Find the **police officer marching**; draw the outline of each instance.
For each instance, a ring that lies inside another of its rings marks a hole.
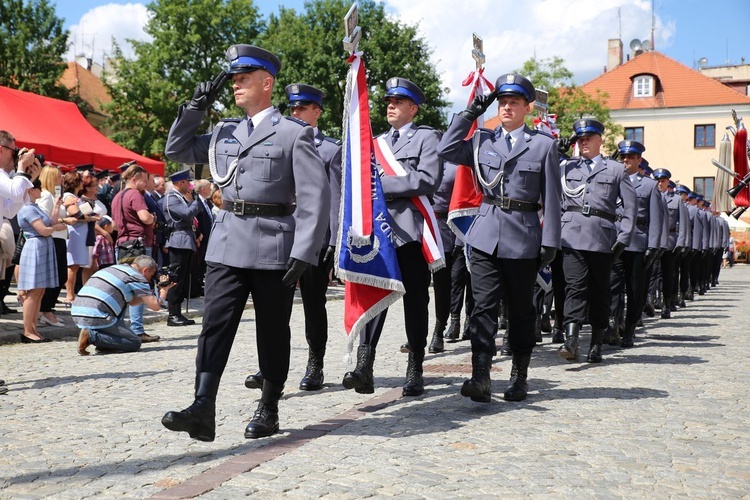
[[[174,188],[166,194],[164,205],[164,214],[169,230],[169,234],[165,246],[169,249],[170,261],[169,268],[176,276],[175,280],[176,285],[169,290],[167,297],[169,308],[168,326],[187,326],[195,324],[194,320],[184,317],[181,313],[181,304],[187,296],[190,282],[190,273],[193,266],[193,258],[197,249],[194,227],[194,219],[200,210],[199,201],[193,194],[190,187],[191,176],[189,168],[171,175],[170,179]]]
[[[288,101],[288,107],[292,116],[309,124],[314,130],[315,136],[314,140],[317,150],[324,162],[326,176],[330,185],[331,198],[328,228],[325,239],[322,243],[320,258],[317,264],[309,267],[302,275],[299,281],[305,318],[305,336],[309,347],[307,368],[299,386],[300,390],[313,391],[322,389],[324,378],[324,359],[328,337],[328,321],[326,307],[326,295],[335,252],[341,191],[341,141],[324,135],[317,127],[318,121],[323,109],[323,100],[326,96],[325,92],[313,86],[304,84],[289,84],[285,89]],[[248,376],[244,385],[249,388],[262,388],[262,373]]]
[[[424,392],[423,363],[428,336],[430,267],[421,250],[425,218],[415,204],[419,196],[431,196],[440,185],[441,167],[436,150],[439,140],[437,131],[427,126],[418,126],[412,122],[426,99],[422,90],[414,83],[404,78],[394,77],[386,82],[387,121],[392,128],[376,138],[377,147],[381,147],[382,161],[397,163],[399,165],[384,165],[378,160],[381,183],[392,225],[391,235],[406,292],[403,297],[405,329],[410,351],[405,382],[401,393],[405,396],[418,396]],[[355,370],[346,373],[343,379],[344,387],[360,393],[374,393],[373,368],[376,349],[387,314],[387,309],[367,323],[360,339]],[[403,169],[406,175],[386,175],[386,169],[396,171]],[[434,261],[434,267],[439,266],[439,261]],[[424,209],[433,210],[428,204]]]
[[[476,303],[469,319],[472,348],[472,377],[463,383],[461,394],[478,402],[491,402],[491,384],[490,373],[492,358],[496,353],[495,336],[501,298],[508,302],[508,341],[513,357],[510,384],[502,397],[509,401],[520,401],[526,398],[528,389],[527,378],[531,354],[536,342],[534,331],[536,314],[533,303],[534,287],[538,270],[553,260],[560,245],[560,191],[557,143],[550,135],[529,128],[523,123],[537,94],[533,84],[521,75],[510,73],[499,77],[493,94],[477,96],[465,110],[455,115],[438,148],[440,157],[454,163],[473,166],[483,196],[478,215],[467,233],[466,242],[472,249],[470,261],[472,292]],[[464,140],[474,120],[482,114],[497,96],[502,126],[495,130],[479,129],[469,140]],[[541,208],[544,218],[544,227],[540,224],[539,212]]]
[[[610,274],[613,262],[632,241],[636,215],[636,195],[622,164],[601,155],[603,124],[595,119],[580,119],[573,124],[575,138],[581,153],[581,158],[574,157],[561,164],[563,189],[561,238],[566,289],[564,316],[565,342],[559,349],[559,355],[569,361],[577,361],[579,356],[579,335],[582,324],[588,319],[592,329],[592,335],[586,362],[597,363],[602,361],[601,347],[608,320],[610,289]],[[615,226],[617,204],[623,206],[619,228]]]
[[[191,437],[211,442],[215,436],[215,402],[218,388],[247,299],[251,294],[254,305],[259,366],[263,376],[262,396],[252,419],[245,430],[245,438],[258,438],[277,433],[279,428],[278,405],[288,374],[290,355],[290,322],[295,284],[308,266],[319,263],[330,207],[330,190],[323,163],[315,148],[313,128],[293,117],[285,117],[271,104],[273,88],[282,64],[279,58],[268,51],[251,45],[233,45],[226,51],[235,103],[247,113],[242,119],[223,120],[208,134],[196,135],[206,111],[223,85],[221,75],[214,81],[199,84],[190,102],[181,107],[167,139],[166,154],[170,159],[187,163],[209,163],[214,181],[222,188],[223,208],[216,216],[206,255],[207,262],[205,311],[196,358],[195,400],[187,409],[165,413],[162,422],[169,430],[188,432]]]

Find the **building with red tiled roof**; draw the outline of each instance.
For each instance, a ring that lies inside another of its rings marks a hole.
[[[107,136],[107,131],[102,127],[106,116],[101,106],[108,103],[112,100],[100,78],[93,73],[76,62],[67,62],[68,66],[61,77],[60,82],[74,94],[86,103],[88,110],[84,114],[86,119],[97,129]]]
[[[619,40],[610,40],[610,52],[615,49],[613,68],[582,86],[583,90],[593,96],[598,91],[607,92],[606,103],[613,121],[625,127],[625,138],[641,141],[646,147],[644,155],[654,168],[665,167],[671,171],[674,179],[713,199],[713,186],[717,169],[711,163],[712,158],[718,159],[720,142],[724,136],[726,127],[734,124],[731,114],[732,108],[750,121],[750,97],[719,81],[704,75],[656,51],[638,53],[622,65],[622,45]]]

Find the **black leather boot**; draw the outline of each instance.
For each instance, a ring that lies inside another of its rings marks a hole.
[[[679,294],[679,302],[678,304],[680,308],[684,308],[686,307],[686,303],[685,301],[688,294],[686,291],[684,294],[682,293]]]
[[[648,317],[654,317],[655,313],[653,302],[653,298],[652,294],[648,293],[647,296],[643,311]]]
[[[248,375],[245,381],[245,387],[251,389],[263,389],[263,377],[260,371],[255,374]]]
[[[664,304],[662,310],[661,308],[661,312],[660,317],[663,319],[670,319],[671,317],[671,308],[670,299],[665,298]]]
[[[269,436],[279,431],[278,406],[278,402],[283,392],[283,386],[275,384],[267,380],[264,380],[262,396],[257,408],[252,419],[245,429],[244,437],[253,439]]]
[[[634,342],[633,342],[635,331],[636,325],[630,324],[626,324],[623,332],[620,346],[624,348],[630,348],[634,346]]]
[[[604,329],[594,328],[592,326],[592,331],[590,347],[588,353],[586,360],[589,363],[602,363],[602,355],[601,351],[602,347],[602,343],[604,335]]]
[[[444,322],[437,321],[435,327],[430,345],[429,345],[428,353],[439,353],[444,351],[444,347],[443,334],[446,326]]]
[[[451,314],[450,317],[450,322],[444,334],[444,339],[450,343],[457,342],[459,338],[460,330],[460,319],[459,315]]]
[[[560,344],[564,343],[565,339],[563,330],[561,325],[556,323],[553,327],[552,334],[552,344]]]
[[[424,352],[417,353],[413,351],[409,353],[408,364],[406,374],[406,381],[403,387],[402,396],[418,396],[424,393],[423,368]]]
[[[324,381],[324,375],[323,371],[324,363],[325,349],[318,351],[314,351],[309,348],[308,362],[305,374],[299,385],[300,390],[311,391],[316,391],[322,388]]]
[[[511,348],[510,348],[507,335],[502,337],[502,344],[500,348],[500,354],[506,356],[510,356],[513,354]]]
[[[580,329],[580,325],[574,322],[565,325],[565,341],[563,345],[559,347],[558,354],[565,359],[572,362],[578,361],[579,353],[579,341],[578,343]]]
[[[473,401],[486,403],[491,401],[491,385],[490,372],[492,361],[492,355],[485,352],[476,352],[472,354],[472,375],[471,379],[464,381],[461,390],[461,396],[468,397]]]
[[[537,343],[541,343],[543,342],[542,333],[542,317],[541,315],[537,315],[535,323],[535,342]]]
[[[552,327],[549,314],[544,314],[546,315],[542,315],[541,330],[542,332],[547,333],[551,333],[552,329]]]
[[[526,399],[528,390],[527,378],[527,374],[531,356],[530,354],[523,355],[515,354],[514,353],[509,387],[504,391],[503,399],[507,401],[521,401]]]
[[[357,359],[357,365],[354,371],[347,372],[343,378],[342,385],[347,389],[355,389],[356,393],[369,394],[374,393],[373,367],[375,354],[375,348],[368,344],[358,346]]]
[[[666,299],[662,297],[662,293],[657,291],[657,292],[654,297],[653,303],[654,309],[658,309],[661,310],[664,306],[665,301]]]
[[[471,340],[470,323],[468,317],[465,322],[464,327],[461,338],[459,339],[462,341],[467,341]]]
[[[604,336],[602,342],[607,344],[611,346],[620,346],[619,321],[615,316],[610,316],[608,321],[608,325],[604,332]]]
[[[162,424],[170,430],[189,433],[190,437],[202,441],[212,442],[215,438],[215,401],[221,376],[211,373],[203,372],[198,374],[196,378],[195,399],[192,405],[181,411],[169,411],[162,417]]]

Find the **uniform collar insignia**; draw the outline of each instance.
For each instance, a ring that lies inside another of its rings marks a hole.
[[[272,116],[271,119],[272,124],[275,125],[279,123],[279,117],[275,116]]]
[[[263,144],[263,146],[272,146],[273,144],[273,142],[269,141],[265,141]]]
[[[500,156],[496,152],[488,150],[483,151],[484,154],[487,154],[491,156],[496,156],[494,157]]]

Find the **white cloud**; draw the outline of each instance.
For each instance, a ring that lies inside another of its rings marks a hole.
[[[98,63],[102,63],[104,54],[111,55],[113,51],[112,39],[116,41],[126,57],[134,56],[131,45],[125,40],[131,39],[146,41],[152,39],[142,30],[148,21],[149,15],[145,5],[137,2],[127,4],[108,4],[97,7],[85,13],[78,22],[70,27],[69,48],[67,56],[68,60],[73,60],[77,54],[83,54]]]
[[[567,68],[573,72],[576,83],[581,84],[601,74],[607,62],[607,39],[618,37],[621,28],[625,54],[629,53],[628,44],[632,38],[644,39],[650,37],[651,21],[650,0],[529,0],[524,2],[505,0],[474,0],[463,3],[458,9],[455,0],[386,0],[387,7],[396,19],[408,24],[418,24],[420,33],[434,50],[431,58],[443,80],[444,86],[449,88],[448,100],[454,103],[453,111],[464,109],[470,91],[460,83],[475,67],[471,55],[473,31],[483,38],[487,69],[485,75],[492,81],[502,74],[520,68],[525,61],[535,56],[539,59],[562,57]],[[663,24],[657,16],[655,34],[657,48],[667,46],[674,35],[674,23]],[[618,22],[618,9],[620,10],[621,26]]]

